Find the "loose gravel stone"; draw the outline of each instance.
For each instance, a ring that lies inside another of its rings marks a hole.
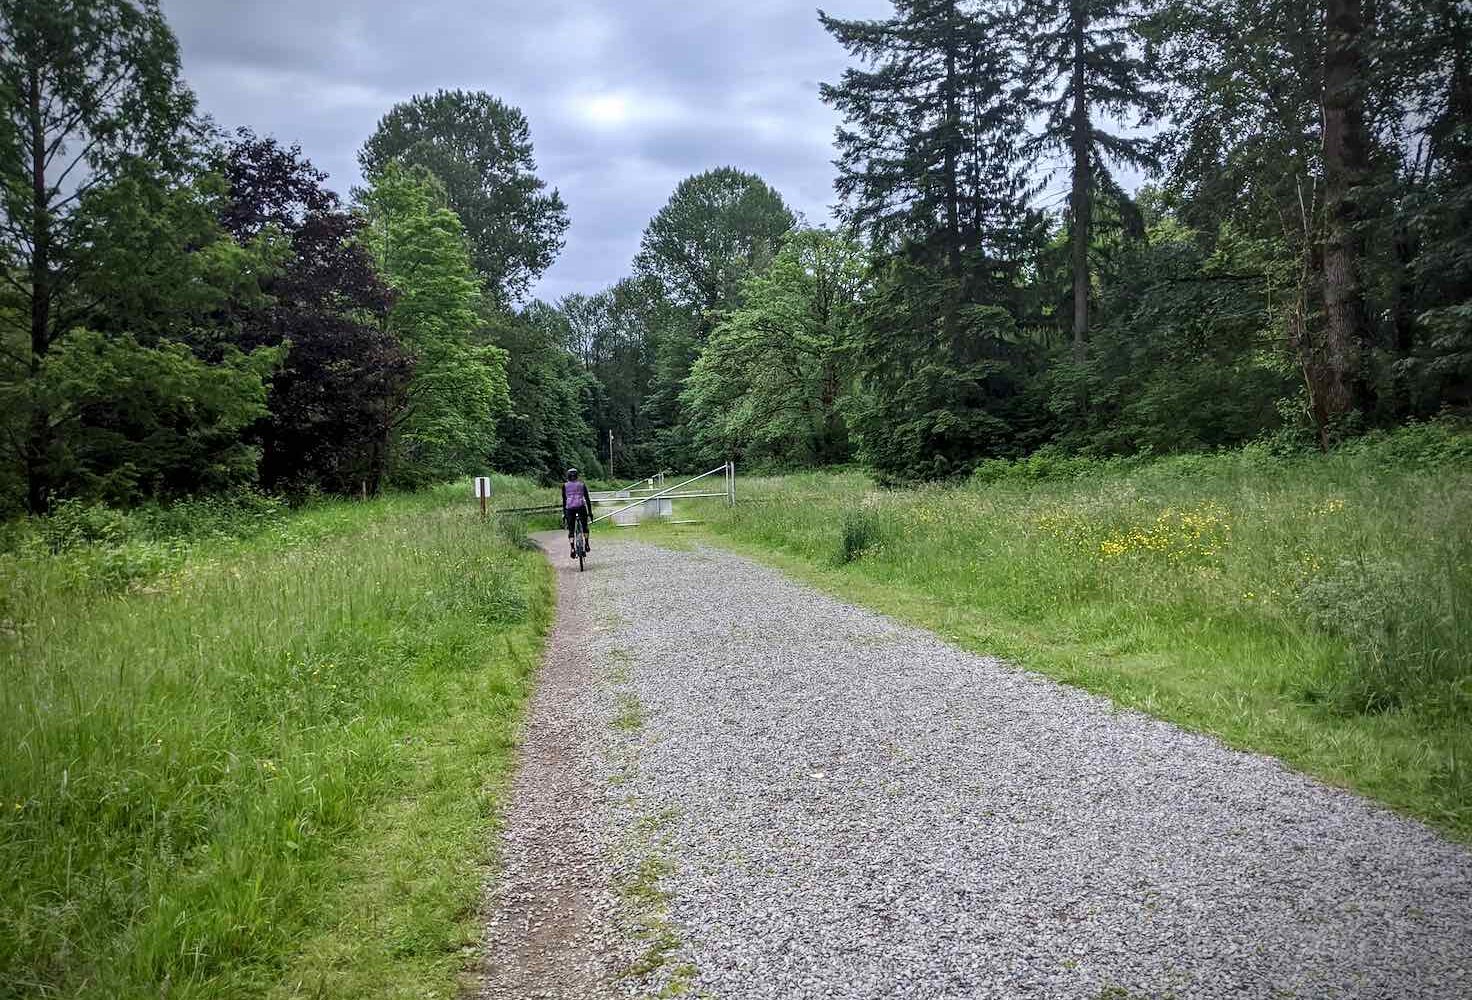
[[[560,696],[609,721],[585,731],[597,745],[588,774],[611,794],[587,797],[589,840],[627,871],[629,830],[642,825],[660,832],[643,850],[660,856],[658,891],[670,934],[658,968],[588,995],[653,995],[678,968],[695,994],[719,998],[942,998],[1259,997],[1472,998],[1472,852],[1353,794],[1324,786],[1263,756],[1243,753],[1096,697],[947,645],[933,635],[841,603],[741,558],[711,551],[671,551],[622,539],[602,544],[587,573],[561,576],[611,623],[580,646],[601,667],[598,682]],[[631,698],[639,707],[638,726],[615,727],[611,721]],[[629,913],[610,912],[627,935]]]

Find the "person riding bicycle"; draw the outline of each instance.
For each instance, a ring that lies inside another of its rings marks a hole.
[[[562,486],[563,519],[567,529],[570,542],[570,557],[577,558],[577,552],[572,542],[575,523],[580,519],[582,524],[585,541],[585,552],[591,552],[591,542],[589,537],[591,501],[586,485],[580,478],[577,468],[569,468],[566,473],[566,480]]]

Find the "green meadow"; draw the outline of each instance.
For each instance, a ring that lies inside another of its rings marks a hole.
[[[544,559],[498,519],[480,520],[462,487],[408,497],[317,504],[293,513],[268,500],[235,498],[127,515],[74,505],[6,540],[0,630],[0,995],[88,997],[452,997],[480,932],[475,917],[520,720],[551,613],[551,579]]]

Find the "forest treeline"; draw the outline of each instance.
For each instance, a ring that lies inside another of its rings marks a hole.
[[[364,182],[344,200],[298,146],[203,120],[181,74],[177,44],[154,0],[0,0],[0,350],[1,504],[36,512],[67,496],[124,505],[252,485],[293,496],[412,487],[489,469],[551,479],[569,464],[628,477],[725,461],[775,468],[860,461],[886,480],[964,475],[981,462],[1050,448],[1093,455],[1213,449],[1265,438],[1286,449],[1325,447],[1369,428],[1466,411],[1472,400],[1472,12],[1467,0],[901,0],[883,21],[817,15],[852,64],[820,94],[842,119],[834,142],[839,226],[810,226],[760,176],[723,166],[687,177],[649,223],[623,281],[549,304],[527,296],[561,249],[570,218],[561,197],[539,177],[526,116],[493,95],[458,90],[419,95],[388,110],[358,153]]]

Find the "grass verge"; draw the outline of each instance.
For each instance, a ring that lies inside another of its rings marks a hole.
[[[846,599],[918,624],[974,651],[993,654],[1246,749],[1272,754],[1330,783],[1351,787],[1472,842],[1472,438],[1423,427],[1328,457],[1280,459],[1257,451],[1131,463],[1068,460],[1060,471],[1037,461],[988,467],[969,484],[880,491],[858,473],[810,474],[742,481],[735,510],[709,505],[704,528],[686,529],[763,560]]]
[[[120,550],[138,541],[112,537],[41,557],[23,545],[8,555],[0,656],[0,996],[135,997],[450,997],[474,944],[489,841],[552,604],[549,567],[499,522],[475,517],[471,501],[443,490],[428,496],[318,505],[298,514],[279,512],[251,530],[174,545],[147,572],[96,573],[97,548]]]

